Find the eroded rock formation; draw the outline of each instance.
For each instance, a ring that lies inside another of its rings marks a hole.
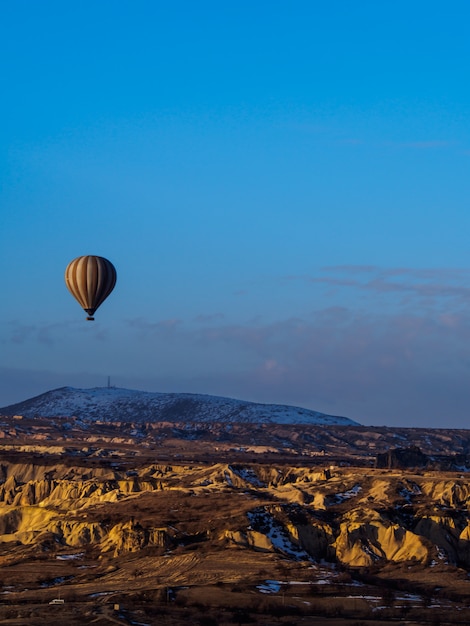
[[[157,464],[119,470],[114,467],[85,468],[81,466],[5,463],[1,465],[0,504],[0,542],[5,545],[11,542],[34,546],[41,550],[52,537],[56,545],[79,549],[93,548],[105,554],[119,555],[149,548],[174,549],[183,544],[206,541],[282,554],[294,559],[337,561],[353,567],[362,567],[386,561],[398,562],[413,561],[428,564],[444,562],[470,568],[470,485],[467,478],[433,473],[419,475],[373,469],[289,467],[258,464],[169,465]]]

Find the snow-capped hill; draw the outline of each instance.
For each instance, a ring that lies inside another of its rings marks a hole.
[[[76,389],[71,387],[63,387],[16,404],[0,408],[0,415],[21,415],[32,418],[39,417],[75,416],[85,421],[124,422],[225,422],[296,424],[357,425],[354,421],[344,417],[332,416],[307,409],[283,405],[262,404],[215,396],[184,393],[161,393],[115,388]]]

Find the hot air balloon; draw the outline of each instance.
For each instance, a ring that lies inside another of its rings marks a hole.
[[[94,320],[93,316],[95,312],[112,291],[116,282],[116,270],[112,263],[108,260],[99,256],[88,255],[78,257],[71,261],[67,267],[65,273],[65,280],[67,288],[79,303],[88,315],[87,320]]]

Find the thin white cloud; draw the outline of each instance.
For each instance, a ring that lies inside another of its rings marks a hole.
[[[384,142],[384,145],[394,147],[415,149],[426,150],[430,150],[451,147],[457,145],[457,142],[449,140],[443,140],[433,139],[431,140],[393,141]]]
[[[310,275],[286,276],[281,280],[298,281],[338,288],[351,288],[359,291],[385,295],[390,294],[402,294],[436,302],[451,299],[460,305],[470,305],[470,269],[458,268],[408,268],[404,267],[392,268],[382,268],[375,266],[328,266],[320,269],[317,275]]]

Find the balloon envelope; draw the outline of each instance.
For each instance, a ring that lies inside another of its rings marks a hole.
[[[70,292],[88,314],[87,320],[93,320],[93,314],[108,296],[114,288],[116,281],[116,271],[112,263],[108,260],[99,256],[88,255],[79,257],[70,262],[65,271],[65,279],[66,285]]]

